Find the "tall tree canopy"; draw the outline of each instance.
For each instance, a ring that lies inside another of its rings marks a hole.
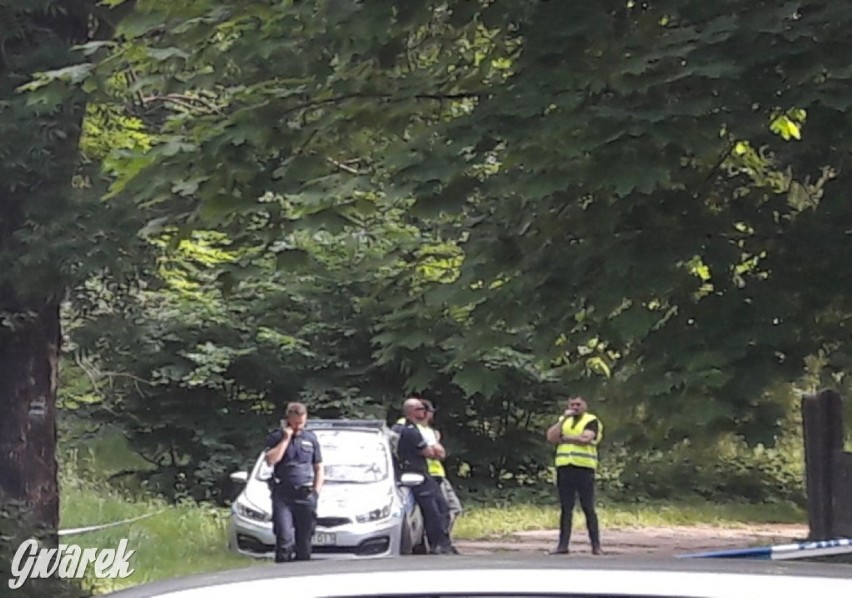
[[[178,2],[113,0],[128,11],[112,38],[83,45],[87,61],[46,73],[28,88],[39,111],[66,105],[64,85],[84,90],[102,118],[133,118],[145,127],[146,143],[124,144],[102,158],[110,184],[103,206],[135,204],[143,238],[179,249],[199,229],[225,234],[228,259],[209,261],[179,289],[174,278],[149,268],[145,284],[173,286],[156,300],[144,288],[128,293],[127,312],[98,314],[109,322],[146,313],[155,350],[187,343],[178,364],[159,363],[154,350],[134,362],[131,343],[142,331],[79,329],[90,347],[124,348],[108,359],[187,398],[168,404],[180,410],[219,383],[241,382],[235,396],[262,398],[283,388],[313,393],[320,374],[333,380],[336,393],[314,393],[332,409],[343,395],[388,393],[386,382],[445,396],[454,421],[477,427],[477,440],[497,441],[492,418],[528,422],[551,398],[546,384],[600,395],[616,431],[661,443],[699,434],[741,433],[753,441],[772,439],[789,401],[765,393],[775,383],[800,377],[806,357],[817,355],[839,370],[847,363],[848,277],[844,276],[852,212],[842,196],[851,160],[843,134],[850,102],[848,56],[852,6],[824,1],[689,0],[568,2],[443,0]],[[284,361],[270,373],[260,348],[273,348]],[[140,390],[126,406],[130,414],[149,409]],[[191,304],[182,293],[199,279],[206,285]],[[164,326],[163,317],[183,311],[183,319]],[[306,373],[314,359],[328,369]],[[17,247],[9,256],[40,254]],[[193,319],[202,303],[208,320]],[[215,279],[223,295],[208,294]]]
[[[400,205],[462,252],[456,274],[397,301],[397,319],[386,323],[378,340],[382,355],[415,353],[436,343],[452,347],[453,361],[482,369],[459,380],[468,395],[495,391],[500,373],[487,365],[511,355],[533,355],[536,365],[568,383],[594,371],[607,379],[608,394],[622,400],[636,423],[665,407],[664,432],[675,437],[691,432],[696,416],[717,430],[766,431],[778,419],[780,406],[762,399],[762,392],[774,379],[799,375],[804,357],[826,348],[840,354],[846,305],[844,268],[850,214],[841,196],[848,157],[843,139],[850,72],[844,61],[852,7],[814,0],[784,2],[604,1],[581,5],[553,2],[246,2],[236,6],[211,1],[186,4],[140,1],[86,84],[92,88],[122,73],[140,111],[167,104],[152,151],[127,155],[117,164],[114,191],[163,208],[166,223],[226,225],[242,212],[262,212],[270,243],[304,226],[361,229],[365,212]],[[444,339],[424,334],[416,315],[423,304],[464,310],[465,326]],[[410,377],[426,388],[431,375],[427,363],[413,366]]]

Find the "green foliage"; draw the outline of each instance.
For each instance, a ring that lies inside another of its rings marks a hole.
[[[154,124],[151,151],[124,153],[112,191],[145,205],[162,204],[172,222],[199,215],[223,227],[271,193],[286,199],[293,217],[283,219],[273,201],[259,230],[274,238],[301,227],[339,232],[361,228],[365,195],[380,190],[376,206],[416,200],[410,212],[422,226],[441,231],[440,243],[455,249],[448,277],[436,279],[433,265],[420,286],[427,311],[415,295],[397,306],[397,318],[379,324],[380,364],[396,360],[411,385],[426,389],[448,375],[466,397],[500,395],[505,374],[494,362],[499,347],[545,376],[576,386],[598,379],[602,394],[672,414],[654,433],[672,440],[695,434],[690,396],[714,396],[728,408],[707,413],[709,435],[734,430],[758,441],[776,431],[778,406],[752,400],[772,381],[798,376],[803,359],[834,333],[802,334],[814,314],[838,307],[818,289],[848,256],[839,251],[848,210],[837,194],[844,158],[834,151],[847,101],[841,82],[851,76],[835,58],[852,16],[846,6],[793,7],[737,1],[715,3],[667,1],[644,5],[603,2],[579,8],[558,3],[410,3],[391,0],[342,8],[336,3],[247,3],[238,10],[212,1],[188,6],[142,1],[120,27],[118,40],[85,80],[95,87],[130,69],[138,113]],[[408,354],[427,345],[442,346],[449,358],[412,361]],[[304,253],[280,252],[280,268],[304,268]],[[797,240],[818,229],[823,242],[803,253]],[[698,258],[709,277],[696,277],[691,266]],[[802,139],[804,116],[817,144]],[[445,326],[439,307],[459,319]],[[814,181],[815,171],[834,173]]]
[[[362,272],[364,280],[342,281],[347,255],[336,256],[337,240],[300,241],[321,270],[287,277],[276,269],[275,249],[246,252],[232,251],[225,235],[199,232],[173,246],[160,242],[158,272],[143,285],[119,294],[83,314],[68,314],[76,324],[70,329],[71,349],[95,386],[96,402],[75,401],[77,419],[87,417],[121,427],[135,448],[153,466],[137,469],[151,489],[173,498],[222,499],[229,486],[226,475],[258,452],[269,429],[275,427],[286,402],[299,399],[310,403],[312,416],[385,417],[384,404],[397,401],[399,385],[392,383],[393,373],[372,368],[369,335],[371,309],[366,305],[356,305],[353,290],[374,278],[369,269]],[[77,306],[89,304],[105,290],[95,280],[77,296]],[[254,276],[243,275],[225,288],[218,283],[237,263],[255,271]]]
[[[607,452],[600,477],[602,491],[608,496],[622,500],[657,499],[671,499],[693,495],[715,502],[738,501],[756,503],[793,503],[805,507],[804,464],[800,435],[790,435],[782,447],[768,448],[762,445],[750,446],[740,438],[721,439],[713,448],[701,450],[683,443],[665,451],[636,452],[624,447],[615,447]]]
[[[307,398],[324,414],[381,412],[407,392],[424,391],[439,401],[456,472],[497,480],[536,480],[545,457],[538,439],[560,392],[589,393],[617,436],[643,447],[671,447],[687,438],[701,445],[734,432],[754,445],[774,443],[792,401],[772,388],[800,377],[807,356],[837,357],[836,375],[846,352],[850,289],[845,278],[852,212],[842,193],[850,171],[842,123],[847,122],[851,9],[844,4],[671,1],[648,3],[600,2],[579,6],[556,2],[307,2],[179,3],[148,0],[134,3],[112,41],[84,46],[89,64],[56,65],[31,86],[31,106],[55,107],[63,89],[78,84],[108,121],[87,120],[102,142],[84,146],[103,161],[110,178],[109,205],[138,205],[133,217],[161,261],[140,273],[138,287],[114,289],[109,277],[91,277],[74,298],[82,315],[73,341],[97,363],[95,379],[111,380],[117,412],[172,489],[176,480],[208,480],[226,469],[220,455],[249,451],[248,431],[292,395]],[[736,490],[759,497],[759,487]],[[783,481],[766,463],[767,477]]]
[[[128,539],[128,549],[136,551],[129,561],[135,571],[127,579],[100,579],[94,576],[91,566],[80,584],[94,594],[98,595],[153,581],[254,565],[254,559],[233,554],[226,549],[227,510],[208,504],[186,501],[170,504],[143,494],[125,494],[104,487],[102,480],[96,483],[77,477],[73,464],[67,463],[68,467],[62,475],[63,503],[61,518],[63,529],[152,515],[128,525],[113,527],[72,537],[74,542],[83,547],[116,547],[122,538]]]

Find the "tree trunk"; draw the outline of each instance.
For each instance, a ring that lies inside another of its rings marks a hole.
[[[71,48],[87,40],[92,27],[93,0],[56,3],[12,2],[1,11],[0,60],[0,171],[0,499],[24,503],[24,515],[10,516],[0,503],[0,519],[14,519],[25,532],[55,542],[59,519],[59,503],[56,454],[56,399],[60,334],[59,303],[65,289],[74,283],[62,261],[77,258],[53,249],[57,228],[69,220],[71,182],[78,160],[78,142],[84,110],[83,97],[70,93],[58,109],[50,110],[30,106],[19,88],[38,72],[61,68],[81,59]],[[5,30],[7,20],[15,25]]]
[[[59,507],[57,474],[55,409],[60,341],[59,310],[58,302],[53,301],[32,311],[15,310],[19,316],[11,327],[0,325],[0,447],[0,491],[8,498],[21,500],[31,505],[33,515],[52,535],[58,527]],[[9,315],[9,307],[16,304],[11,288],[0,293],[0,308]]]

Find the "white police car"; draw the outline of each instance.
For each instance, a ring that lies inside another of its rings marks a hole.
[[[410,489],[395,479],[390,444],[391,432],[381,420],[309,420],[306,427],[317,435],[322,451],[325,476],[325,482],[318,501],[318,520],[313,542],[313,558],[356,558],[393,556],[425,551],[426,543],[422,517]],[[262,451],[250,472],[241,471],[231,474],[231,479],[246,486],[232,505],[228,545],[232,550],[250,556],[273,557],[275,541],[271,520],[271,500],[268,482],[271,472]],[[419,482],[405,478],[402,482],[409,484]]]

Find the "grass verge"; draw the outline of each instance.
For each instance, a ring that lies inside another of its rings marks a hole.
[[[61,530],[127,519],[150,513],[157,513],[151,517],[129,524],[98,531],[63,537],[62,542],[78,544],[83,548],[116,548],[122,538],[128,539],[128,549],[136,551],[129,561],[134,571],[127,579],[97,579],[91,566],[81,585],[94,594],[100,594],[152,581],[205,572],[256,565],[258,561],[231,553],[226,549],[227,510],[193,503],[170,505],[155,499],[135,499],[85,484],[67,483],[63,485],[60,519]]]

